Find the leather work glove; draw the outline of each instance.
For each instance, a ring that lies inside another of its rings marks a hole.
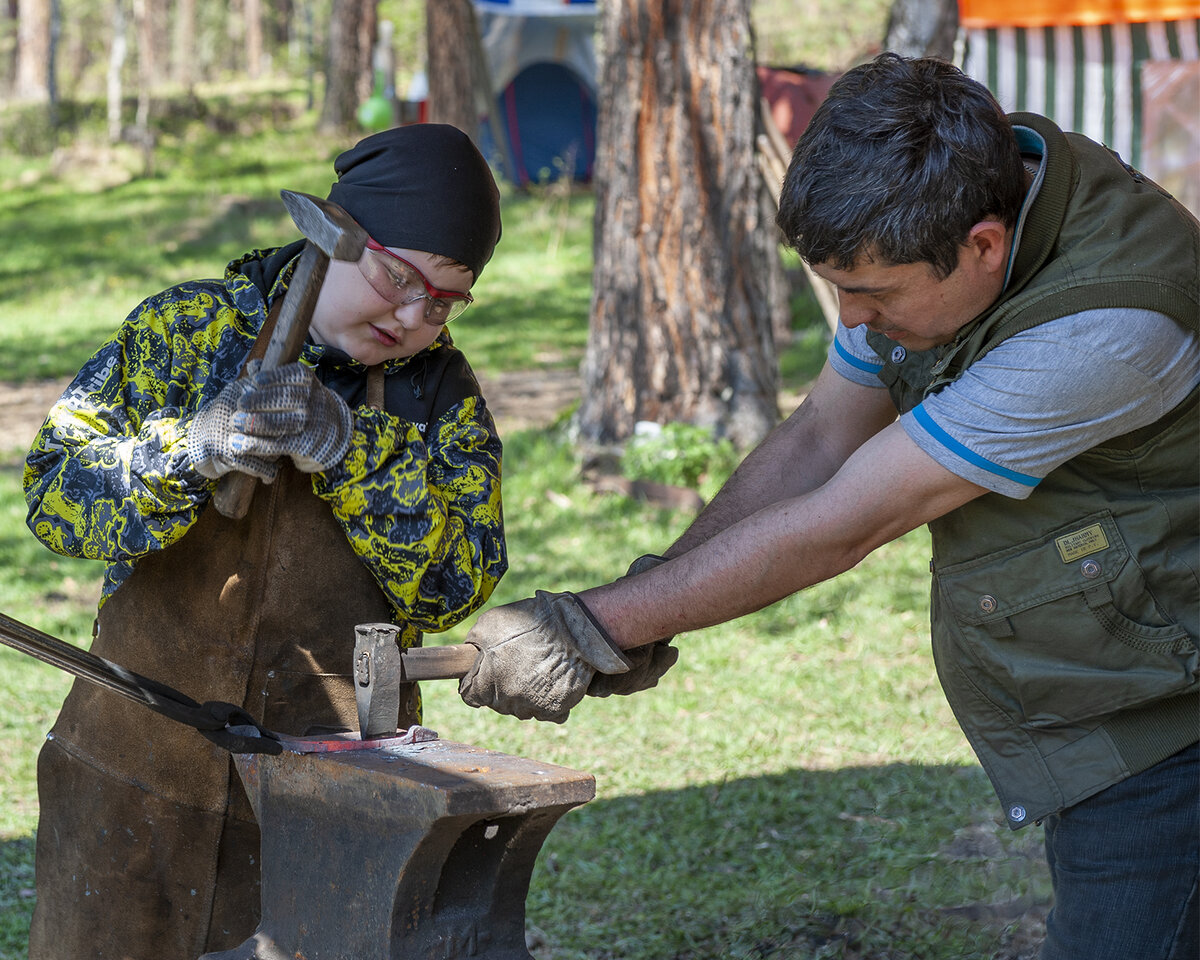
[[[195,470],[205,477],[216,479],[233,470],[254,476],[268,484],[274,480],[278,471],[278,465],[273,459],[235,451],[232,442],[235,432],[231,422],[242,398],[250,388],[249,380],[240,378],[224,386],[216,398],[194,415],[187,431],[188,458]]]
[[[574,594],[539,591],[532,597],[498,607],[481,614],[464,641],[477,647],[480,652],[473,666],[458,684],[462,700],[473,707],[485,706],[521,718],[565,722],[570,710],[583,698],[595,674],[623,674],[631,665]]]
[[[679,651],[670,644],[671,636],[648,644],[622,651],[632,665],[627,672],[613,675],[598,673],[594,676],[587,690],[587,696],[604,697],[619,695],[628,695],[656,686],[661,677],[677,662]],[[635,559],[622,579],[642,573],[667,561],[664,557],[648,554]]]
[[[237,413],[232,418],[233,435],[230,444],[235,453],[265,458],[290,457],[300,471],[310,473],[326,470],[340,462],[349,447],[353,416],[346,402],[319,381],[312,369],[298,362],[263,371],[256,360],[247,366],[250,388],[239,400]]]

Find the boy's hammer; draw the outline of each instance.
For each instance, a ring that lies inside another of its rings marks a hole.
[[[357,262],[363,254],[368,234],[348,213],[335,203],[304,193],[282,190],[280,195],[295,224],[307,241],[285,296],[280,312],[261,361],[261,369],[266,370],[296,361],[307,335],[313,312],[331,259]],[[227,518],[239,519],[246,514],[254,491],[255,477],[232,471],[221,478],[213,498],[218,511]]]

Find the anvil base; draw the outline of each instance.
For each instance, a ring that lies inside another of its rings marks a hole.
[[[443,740],[412,743],[379,739],[353,750],[330,745],[329,752],[236,755],[236,761],[261,829],[262,920],[254,936],[232,950],[204,954],[202,960],[452,960],[532,960],[525,944],[525,901],[534,864],[545,838],[564,812],[595,797],[594,778],[566,768]]]

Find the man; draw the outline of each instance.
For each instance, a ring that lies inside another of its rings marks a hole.
[[[1043,950],[1045,960],[1196,958],[1200,823],[1200,740],[1197,384],[1200,380],[1200,226],[1180,205],[1104,148],[1030,113],[1006,117],[988,92],[947,63],[885,55],[841,77],[799,141],[783,186],[779,225],[796,250],[839,290],[841,323],[827,364],[803,405],[756,449],[678,542],[640,574],[576,594],[543,594],[484,613],[467,636],[482,654],[459,688],[466,703],[560,723],[582,696],[632,692],[655,684],[677,655],[661,638],[730,620],[846,570],[878,547],[927,522],[933,538],[933,648],[942,687],[1015,828],[1043,822],[1056,900]]]

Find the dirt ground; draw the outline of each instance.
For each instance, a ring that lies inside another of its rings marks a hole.
[[[42,380],[18,384],[5,383],[0,385],[0,454],[17,449],[28,449],[50,406],[58,399],[66,385],[66,381],[52,380]]]
[[[580,376],[575,370],[540,370],[502,374],[492,377],[480,377],[482,388],[492,409],[502,436],[511,431],[550,424],[579,396]],[[0,383],[0,455],[16,449],[27,450],[48,410],[61,395],[67,384],[67,380],[39,380],[20,384]]]

